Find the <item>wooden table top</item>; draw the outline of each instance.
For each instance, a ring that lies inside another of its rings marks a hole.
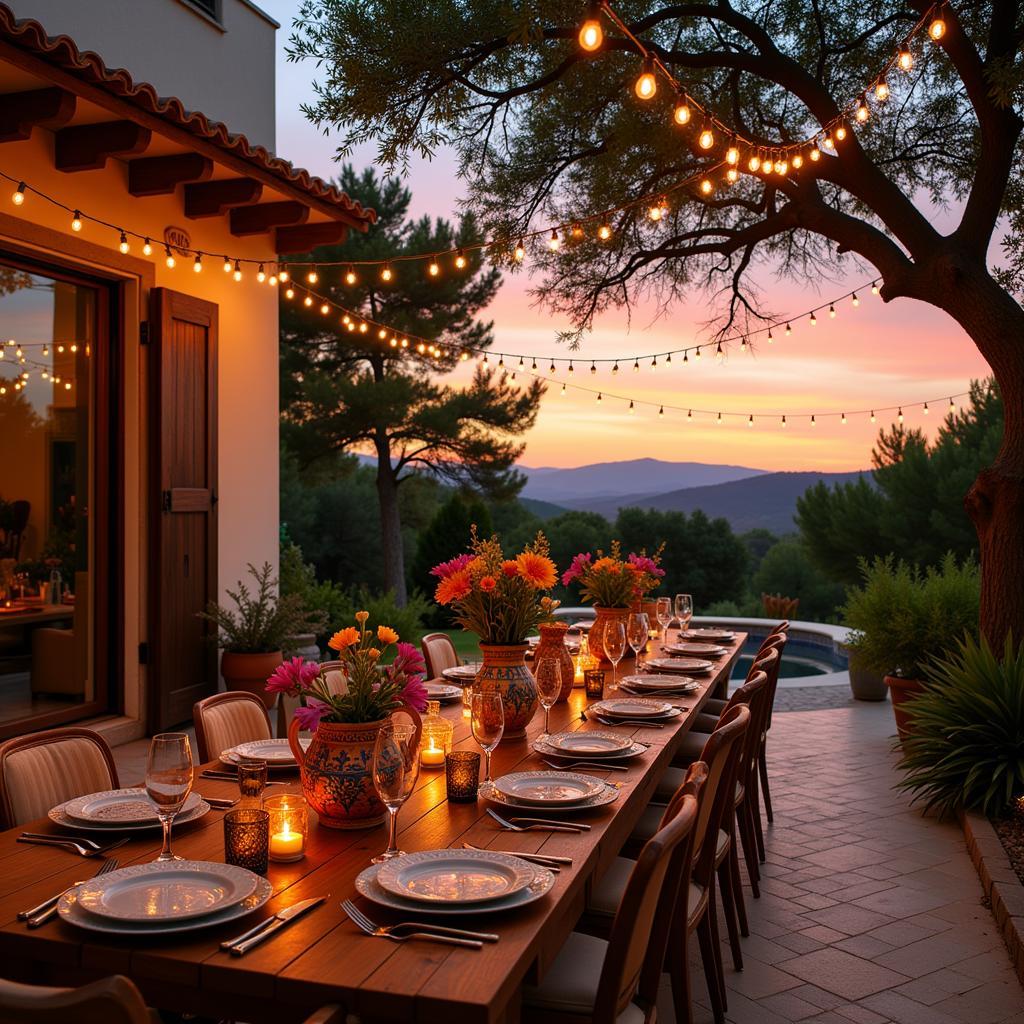
[[[99,865],[58,849],[15,843],[20,831],[57,831],[46,821],[0,834],[0,951],[6,964],[1,973],[36,983],[75,985],[117,972],[131,978],[154,1006],[257,1022],[297,1022],[319,1006],[337,1002],[366,1021],[495,1022],[518,1020],[520,985],[542,978],[583,910],[589,885],[613,860],[644,809],[681,738],[710,694],[721,695],[747,635],[741,632],[693,698],[672,698],[688,709],[672,727],[616,727],[650,744],[648,752],[628,762],[629,772],[604,773],[623,787],[616,803],[577,816],[594,827],[584,834],[502,832],[486,814],[487,803],[451,804],[446,801],[444,769],[421,769],[417,787],[399,814],[399,843],[408,852],[472,843],[481,847],[572,856],[573,865],[562,869],[549,896],[512,914],[456,919],[500,934],[500,941],[477,952],[415,941],[403,945],[362,935],[342,912],[340,901],[354,896],[354,878],[385,845],[385,830],[337,831],[311,826],[306,858],[293,864],[271,864],[267,874],[275,893],[260,918],[308,897],[331,895],[327,902],[245,956],[236,958],[219,950],[218,943],[243,931],[253,921],[244,919],[192,935],[140,941],[87,933],[57,920],[32,931],[15,916],[73,882],[93,875]],[[224,861],[222,811],[212,811],[199,822],[174,829],[174,852],[191,859]],[[526,741],[502,743],[493,755],[493,774],[545,767]],[[551,709],[551,731],[607,727],[579,720],[586,702],[583,689],[574,689],[568,701]],[[155,858],[160,838],[154,831],[114,852],[122,866]],[[455,724],[455,749],[477,749],[460,703],[443,710]],[[204,795],[237,797],[237,784],[201,778],[197,770],[195,789]],[[360,906],[375,920],[392,924],[398,915],[360,898]],[[528,730],[531,738],[541,731],[544,716],[539,710]],[[628,660],[620,665],[620,675],[633,669]]]

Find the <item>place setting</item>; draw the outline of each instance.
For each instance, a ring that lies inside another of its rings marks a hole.
[[[612,770],[626,770],[628,766],[624,763],[647,752],[647,745],[619,734],[597,730],[578,730],[580,731],[555,733],[533,741],[532,750],[543,758],[564,759],[572,763],[572,767],[585,766],[592,770],[603,770],[606,766]],[[561,770],[568,768],[566,763]]]
[[[620,681],[620,689],[625,693],[633,695],[687,696],[698,692],[703,684],[689,677],[675,674],[655,674],[636,674],[624,676]]]
[[[586,713],[605,725],[638,725],[663,727],[684,714],[683,710],[669,702],[643,697],[630,697],[605,699],[590,706]]]
[[[735,640],[735,633],[730,630],[707,627],[695,627],[686,629],[680,631],[679,636],[680,642],[697,642],[713,644],[721,644],[725,643],[732,644]]]
[[[262,761],[271,769],[295,769],[297,765],[294,754],[286,737],[249,741],[224,750],[219,755],[220,763],[237,768],[241,764],[254,761]],[[300,737],[299,743],[306,751],[312,742],[312,738]]]
[[[481,669],[483,663],[477,662],[472,662],[444,669],[441,674],[444,679],[462,683],[473,682]]]
[[[662,651],[672,656],[689,656],[701,658],[719,658],[729,653],[728,649],[718,644],[707,642],[678,642],[663,645]]]
[[[591,775],[554,769],[510,773],[482,783],[478,794],[491,805],[487,813],[500,827],[510,831],[534,830],[582,832],[591,829],[588,824],[548,817],[549,814],[572,815],[606,806],[616,801],[620,792],[619,785]]]
[[[644,664],[644,671],[649,674],[677,673],[702,675],[714,672],[715,666],[711,661],[683,656],[672,656],[668,657],[656,657],[648,658]]]
[[[426,689],[427,699],[437,701],[442,704],[449,704],[456,703],[462,700],[463,688],[459,686],[439,683],[435,682],[428,682],[424,684]]]

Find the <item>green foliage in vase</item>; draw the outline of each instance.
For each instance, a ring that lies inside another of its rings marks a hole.
[[[1003,813],[1013,801],[1024,795],[1024,642],[1016,648],[1008,636],[1001,660],[985,641],[963,640],[953,652],[929,662],[923,691],[904,706],[911,720],[910,734],[902,743],[904,755],[898,766],[908,774],[899,784],[925,802],[925,810],[935,809],[944,814],[963,808],[994,816]]]

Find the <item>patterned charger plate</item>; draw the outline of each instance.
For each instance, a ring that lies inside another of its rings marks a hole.
[[[503,808],[534,813],[549,811],[556,811],[561,814],[591,809],[608,805],[618,800],[619,790],[612,786],[605,785],[600,793],[573,804],[554,807],[512,801],[497,790],[492,782],[482,782],[479,788],[479,795],[488,801]]]
[[[66,813],[63,804],[49,810],[48,817],[53,823],[64,828],[82,831],[101,833],[145,831],[162,828],[158,820],[138,822],[132,824],[86,823],[73,818]],[[174,820],[174,827],[194,821],[208,813],[211,809],[210,805],[200,797],[199,801],[191,811],[177,815]]]
[[[669,658],[650,658],[645,663],[645,667],[649,670],[653,669],[659,672],[674,672],[702,674],[712,671],[715,666],[709,661],[687,657],[671,657]]]
[[[385,862],[376,876],[377,884],[393,895],[413,901],[436,904],[468,904],[490,902],[510,896],[532,885],[540,870],[535,866],[514,856],[490,851],[442,849],[404,855]]]
[[[144,788],[123,788],[115,790],[100,792],[72,799],[63,805],[64,814],[81,823],[114,826],[158,823],[155,806],[149,799]],[[197,807],[201,799],[198,793],[190,793],[184,802],[179,814],[187,814]]]

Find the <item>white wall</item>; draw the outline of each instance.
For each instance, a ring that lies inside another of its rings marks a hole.
[[[275,22],[247,0],[221,0],[221,22],[219,26],[185,0],[5,0],[18,17],[39,20],[50,35],[71,35],[80,49],[95,50],[110,68],[126,68],[137,81],[152,83],[163,97],[177,96],[186,106],[225,123],[231,131],[247,135],[252,142],[275,149]]]

